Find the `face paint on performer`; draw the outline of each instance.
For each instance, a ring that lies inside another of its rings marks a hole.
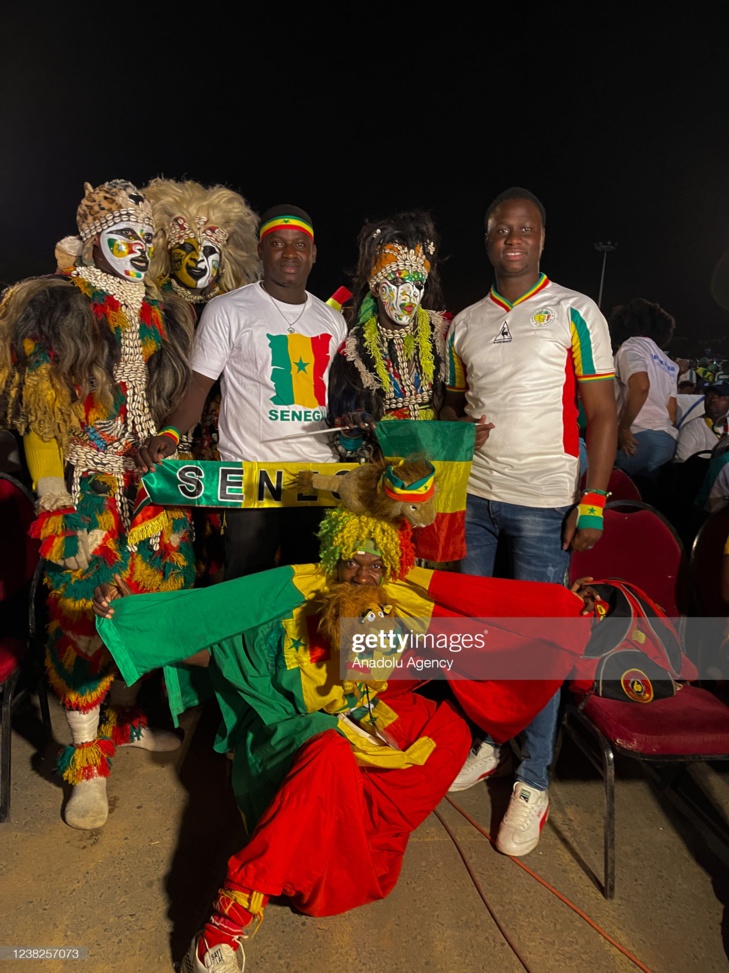
[[[416,272],[396,269],[379,283],[377,295],[380,308],[393,323],[402,326],[409,324],[414,318],[421,303],[426,279],[425,275]]]
[[[130,222],[122,222],[102,231],[99,236],[99,249],[102,260],[107,266],[101,268],[123,279],[133,281],[142,281],[148,271],[152,249],[152,227]]]
[[[219,274],[221,261],[220,250],[213,244],[208,242],[201,244],[193,238],[188,238],[171,249],[170,254],[173,275],[180,285],[189,289],[202,291],[214,284]]]

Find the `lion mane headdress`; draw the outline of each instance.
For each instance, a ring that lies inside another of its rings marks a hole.
[[[222,185],[206,187],[193,180],[177,181],[172,179],[154,178],[143,190],[152,205],[156,229],[150,275],[156,281],[161,282],[171,277],[172,272],[170,250],[186,239],[194,239],[201,243],[210,240],[221,252],[221,266],[215,293],[223,293],[258,280],[262,274],[257,250],[259,218],[240,194]]]

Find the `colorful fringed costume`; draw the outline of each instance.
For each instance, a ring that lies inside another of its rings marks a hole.
[[[65,273],[22,281],[7,290],[0,305],[0,422],[23,434],[29,468],[38,494],[38,517],[31,531],[41,540],[41,553],[45,560],[49,618],[47,664],[50,681],[67,712],[75,743],[62,754],[60,764],[64,779],[73,784],[107,776],[115,745],[139,738],[146,719],[124,698],[97,730],[99,711],[118,670],[96,631],[91,603],[94,588],[119,574],[135,592],[174,590],[191,585],[194,575],[188,515],[181,509],[166,510],[148,505],[135,514],[138,480],[134,460],[139,444],[156,432],[156,425],[181,395],[188,380],[192,322],[175,299],[164,304],[146,291],[144,280],[127,280],[85,262],[73,267],[64,259]],[[98,240],[99,228],[114,226],[114,219],[136,225],[150,218],[148,208],[132,185],[118,181],[93,190],[87,185],[85,224],[79,207],[79,225],[84,245]],[[78,239],[67,238],[56,252],[63,254]],[[101,212],[96,200],[103,189],[107,210]],[[78,247],[72,259],[84,259]]]

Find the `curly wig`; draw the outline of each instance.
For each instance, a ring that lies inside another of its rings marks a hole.
[[[329,575],[334,576],[339,560],[350,558],[371,537],[381,553],[382,562],[385,569],[384,580],[403,577],[414,564],[414,551],[411,539],[411,529],[409,524],[403,524],[399,528],[388,522],[366,514],[355,514],[340,506],[327,512],[321,523],[319,531],[321,564]]]

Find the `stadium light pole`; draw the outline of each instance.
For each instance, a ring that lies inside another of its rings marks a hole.
[[[598,298],[597,304],[599,308],[601,308],[606,264],[607,254],[616,250],[617,248],[617,243],[607,241],[609,242],[597,242],[594,244],[594,248],[603,254],[601,274]]]

